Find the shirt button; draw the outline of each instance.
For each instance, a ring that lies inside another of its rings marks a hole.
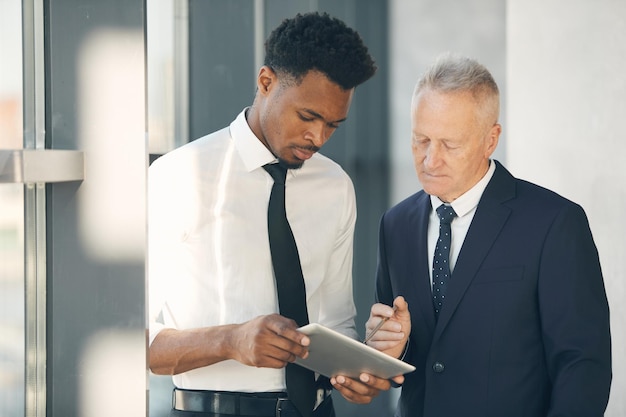
[[[435,362],[432,368],[435,373],[441,373],[444,371],[445,367],[443,363],[439,362]]]

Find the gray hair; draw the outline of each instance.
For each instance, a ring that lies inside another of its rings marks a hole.
[[[416,84],[413,96],[414,100],[423,90],[430,90],[445,93],[455,93],[470,92],[482,110],[485,116],[490,118],[492,123],[496,123],[499,115],[499,89],[493,77],[486,67],[475,60],[467,57],[447,53],[439,56],[435,62],[424,74]]]

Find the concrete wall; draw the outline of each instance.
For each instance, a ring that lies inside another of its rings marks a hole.
[[[626,415],[626,310],[624,303],[626,299],[626,243],[624,236],[626,229],[626,140],[626,15],[626,3],[622,0],[550,0],[507,1],[507,62],[508,114],[505,126],[507,147],[506,164],[515,175],[543,185],[582,205],[586,210],[599,252],[611,310],[614,374],[611,396],[606,416],[619,417]]]

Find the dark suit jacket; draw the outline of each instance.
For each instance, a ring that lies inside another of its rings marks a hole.
[[[418,368],[406,377],[396,415],[408,417],[485,417],[602,416],[607,405],[611,379],[609,312],[598,255],[584,211],[580,206],[548,190],[515,178],[497,161],[497,168],[480,201],[456,263],[440,318],[435,322],[428,267],[427,238],[428,217],[432,208],[429,195],[420,191],[389,210],[381,219],[377,279],[377,301],[391,305],[395,296],[402,295],[408,301],[413,326],[405,360]]]

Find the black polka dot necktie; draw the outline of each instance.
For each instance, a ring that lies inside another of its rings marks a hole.
[[[440,221],[439,234],[433,259],[432,275],[433,285],[433,300],[435,312],[435,317],[437,318],[445,300],[447,285],[451,277],[450,262],[451,230],[451,223],[456,214],[452,207],[442,204],[436,210]]]
[[[285,183],[287,169],[279,164],[269,164],[262,167],[274,178],[274,184],[271,191],[268,209],[268,230],[271,254],[278,296],[280,314],[297,322],[298,326],[309,324],[305,285],[296,244],[291,228],[286,217],[285,202]],[[312,413],[316,398],[316,389],[314,372],[295,364],[289,363],[286,368],[286,383],[289,398],[304,417],[309,417]]]

